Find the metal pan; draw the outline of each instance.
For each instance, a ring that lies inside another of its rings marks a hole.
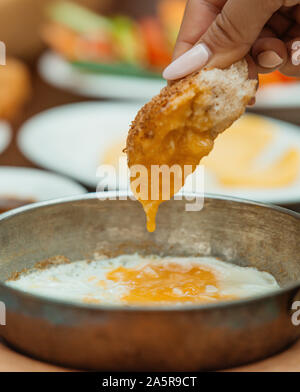
[[[300,327],[294,326],[291,320],[293,302],[299,298],[300,278],[300,215],[280,208],[236,199],[206,196],[203,210],[196,212],[185,212],[186,200],[173,200],[162,205],[159,211],[156,233],[146,232],[144,212],[138,202],[131,200],[104,200],[107,194],[100,194],[101,201],[93,194],[37,204],[3,214],[0,218],[0,300],[6,304],[7,314],[7,326],[0,326],[0,334],[15,348],[38,358],[69,367],[104,370],[133,370],[172,371],[215,369],[230,367],[259,359],[277,352],[296,340],[300,333]],[[95,252],[113,255],[124,253],[160,254],[181,256],[207,255],[218,256],[228,262],[244,266],[253,266],[273,274],[282,288],[269,294],[249,299],[205,305],[175,307],[131,307],[88,305],[76,305],[66,301],[57,301],[26,294],[5,286],[4,281],[15,271],[33,267],[35,263],[52,256],[63,255],[74,261],[93,257]]]

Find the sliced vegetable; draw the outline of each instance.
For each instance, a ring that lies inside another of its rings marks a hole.
[[[151,66],[161,69],[168,65],[171,61],[171,52],[166,42],[161,25],[156,18],[151,17],[147,17],[140,21],[140,29],[145,43],[147,54],[148,61]]]
[[[81,61],[72,62],[72,65],[77,68],[84,72],[104,73],[123,76],[146,77],[150,78],[161,79],[161,74],[159,73],[149,71],[144,68],[131,64],[118,63],[112,64],[108,64],[92,62]]]
[[[162,26],[156,17],[145,18],[140,23],[126,16],[105,17],[98,15],[88,9],[67,1],[60,1],[52,4],[48,11],[51,23],[45,28],[44,35],[45,41],[56,51],[65,56],[68,60],[88,63],[95,62],[97,67],[100,62],[104,63],[101,72],[116,73],[139,76],[157,76],[156,71],[160,72],[171,60],[171,49]],[[112,62],[112,67],[107,64]],[[121,63],[123,68],[118,68]]]
[[[127,17],[123,16],[117,16],[112,19],[113,25],[113,36],[115,43],[117,54],[120,60],[131,64],[142,64],[145,57],[145,54],[141,40],[137,33],[137,27],[135,22],[131,19]]]
[[[280,75],[282,82],[289,83],[291,83],[299,81],[299,78],[295,77],[293,77],[287,76],[281,73],[280,74]]]
[[[83,60],[87,61],[91,60],[96,61],[110,62],[114,62],[117,60],[111,44],[108,40],[93,39],[89,39],[85,37],[78,40],[77,55],[77,60]]]
[[[64,26],[69,28],[78,33],[85,34],[100,30],[111,31],[112,25],[109,19],[103,16],[101,16],[93,12],[88,9],[67,1],[58,1],[51,5],[48,9],[48,15],[51,20]]]
[[[260,86],[268,85],[271,84],[280,83],[281,81],[281,79],[279,71],[274,71],[274,72],[266,74],[259,74],[259,82]]]
[[[266,74],[259,74],[259,84],[262,86],[271,84],[282,83],[289,83],[298,81],[300,79],[293,77],[289,77],[284,75],[279,71],[277,70],[273,72]]]
[[[181,23],[183,17],[186,4],[186,0],[162,0],[158,2],[157,13],[166,33],[167,38],[172,48],[174,46],[177,38]]]
[[[57,24],[52,23],[45,26],[42,31],[42,35],[44,40],[52,49],[68,59],[68,60],[72,60],[76,59],[77,51],[78,35],[69,29]]]

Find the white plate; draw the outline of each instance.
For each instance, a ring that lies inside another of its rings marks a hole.
[[[39,61],[38,68],[41,75],[47,82],[59,88],[68,90],[80,95],[87,97],[102,98],[110,98],[138,100],[148,100],[158,93],[166,83],[160,80],[112,75],[104,75],[81,72],[73,67],[61,57],[52,52],[46,52],[41,57]],[[268,109],[275,108],[296,108],[300,106],[300,82],[288,84],[277,84],[263,87],[258,90],[255,107],[260,109],[264,108]]]
[[[25,156],[30,160],[40,166],[70,176],[91,187],[95,188],[99,181],[96,175],[97,168],[103,155],[111,145],[125,139],[130,125],[141,105],[125,103],[109,103],[87,102],[67,105],[52,109],[39,114],[26,122],[21,129],[18,136],[18,145]]]
[[[95,188],[100,183],[99,174],[96,176],[97,169],[102,160],[103,156],[112,145],[124,140],[124,145],[130,123],[140,106],[132,104],[111,103],[107,104],[93,102],[91,103],[83,103],[64,106],[47,111],[33,118],[26,123],[19,134],[19,147],[28,158],[40,166],[66,174],[87,185]],[[219,185],[206,170],[205,192],[239,197],[264,202],[271,202],[279,204],[295,203],[300,201],[300,167],[299,169],[299,177],[292,185],[287,187],[258,190],[259,189],[230,188]],[[268,148],[263,158],[271,161],[289,147],[296,147],[300,150],[300,128],[291,124],[275,120],[269,119],[276,127],[276,135],[273,142]],[[124,176],[119,181],[118,189],[128,189],[128,178]],[[116,180],[112,176],[108,178],[107,184],[109,189],[116,189]],[[103,189],[102,184],[97,189]],[[184,190],[189,191],[188,186]]]
[[[291,204],[300,202],[300,164],[298,170],[298,178],[289,186],[274,188],[259,189],[242,187],[226,187],[219,183],[212,173],[202,165],[198,170],[204,168],[204,192],[227,196],[242,198],[265,203],[282,204]],[[293,125],[289,123],[273,119],[268,117],[260,116],[263,119],[274,124],[274,137],[272,141],[263,152],[256,160],[257,164],[267,165],[282,156],[284,152],[291,148],[297,148],[300,154],[300,127]],[[193,181],[190,179],[189,184],[186,184],[184,188],[185,192],[197,192],[203,191],[203,189],[200,190],[192,186]],[[247,116],[251,116],[251,114],[247,114]]]
[[[211,175],[206,170],[205,188],[205,192],[214,193],[229,196],[233,196],[263,202],[278,204],[288,204],[300,202],[300,168],[299,166],[298,177],[295,182],[289,186],[278,188],[260,189],[248,188],[232,188],[222,186],[216,183]],[[300,153],[300,127],[288,123],[261,116],[268,121],[274,123],[275,131],[274,139],[267,148],[262,155],[258,157],[257,161],[262,163],[262,164],[271,162],[284,153],[288,149],[292,147],[298,149]]]
[[[12,137],[12,133],[10,125],[7,122],[0,120],[0,153],[1,153],[7,148],[11,141]]]
[[[294,83],[290,83],[276,84],[262,87],[258,91],[256,97],[256,103],[254,108],[264,109],[285,108],[300,108],[300,82],[296,82]]]
[[[103,98],[128,99],[133,100],[149,100],[155,95],[159,93],[160,89],[167,83],[162,80],[147,78],[111,75],[81,72],[73,67],[62,58],[52,52],[46,52],[41,57],[38,64],[38,68],[41,75],[48,83],[62,89],[65,89],[86,97]]]
[[[198,188],[190,177],[184,188],[185,192],[211,193],[219,195],[235,197],[265,203],[269,203],[285,205],[290,204],[295,204],[300,202],[300,164],[298,170],[298,177],[291,185],[282,187],[260,189],[241,187],[227,187],[220,184],[215,176],[207,169],[202,165],[196,170],[204,172],[204,179],[202,183],[203,188]],[[273,122],[276,127],[276,132],[273,140],[263,153],[257,159],[257,163],[266,164],[273,162],[281,156],[284,152],[290,148],[297,148],[300,154],[300,127],[294,126],[290,124],[268,118],[268,121]]]
[[[19,167],[0,166],[0,196],[8,196],[23,198],[31,198],[37,201],[44,201],[57,198],[82,194],[87,190],[75,182],[60,175],[36,169]]]

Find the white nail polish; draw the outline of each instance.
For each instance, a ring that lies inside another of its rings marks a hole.
[[[211,56],[211,52],[207,46],[203,43],[199,43],[178,58],[174,61],[165,69],[163,73],[163,77],[168,80],[174,80],[185,76],[191,73],[200,69],[206,65],[209,60]]]

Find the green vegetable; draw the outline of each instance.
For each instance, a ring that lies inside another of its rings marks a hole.
[[[132,64],[139,64],[139,42],[138,42],[135,30],[135,23],[130,18],[123,16],[117,16],[112,19],[113,27],[113,36],[116,43],[119,51],[119,55],[122,61]]]
[[[124,63],[106,64],[102,63],[96,63],[90,62],[78,61],[76,62],[72,62],[71,64],[80,70],[84,72],[89,72],[106,74],[110,74],[124,76],[129,76],[158,79],[162,78],[160,73],[151,72],[140,67],[132,64]]]
[[[50,19],[53,21],[71,29],[81,34],[96,32],[100,30],[111,31],[112,27],[111,21],[107,18],[99,15],[85,8],[73,3],[69,2],[62,2],[60,1],[53,4],[48,8],[47,13]]]

